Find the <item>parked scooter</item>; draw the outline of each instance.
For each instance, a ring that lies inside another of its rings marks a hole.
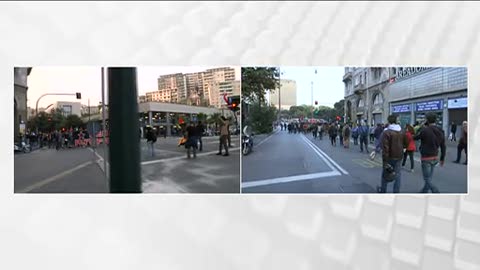
[[[242,137],[242,153],[243,155],[247,155],[253,151],[253,138],[254,134],[250,132],[248,131],[250,131],[248,126],[245,126]]]
[[[27,153],[31,152],[31,146],[22,141],[21,143],[14,144],[14,152],[20,152]]]

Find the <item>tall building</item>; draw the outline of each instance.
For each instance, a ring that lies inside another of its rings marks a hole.
[[[297,104],[297,92],[296,81],[292,80],[282,79],[280,82],[281,86],[280,87],[280,95],[281,109],[284,110],[289,110],[290,107],[298,105]],[[269,99],[269,103],[277,107],[278,107],[279,101],[279,96],[278,89],[273,90],[275,91],[270,92]]]
[[[226,91],[229,87],[228,84],[219,84],[225,82],[231,82],[235,81],[235,69],[228,67],[220,67],[222,68],[207,69],[204,73],[204,96],[203,94],[204,99],[208,100],[210,105],[216,107],[221,107],[220,97],[221,93]]]
[[[210,100],[210,105],[217,108],[221,108],[222,106],[226,105],[224,99],[224,95],[227,95],[227,97],[233,96],[240,95],[240,81],[222,81],[218,82],[214,82],[209,84],[210,88],[211,99]]]
[[[198,72],[196,73],[191,73],[185,74],[186,81],[187,95],[189,99],[190,103],[195,103],[195,101],[199,101],[199,97],[203,97],[204,93],[204,73],[202,72]]]
[[[468,77],[467,68],[461,67],[399,67],[385,68],[346,68],[343,80],[345,84],[345,110],[346,118],[352,120],[365,120],[368,124],[385,123],[389,114],[395,114],[399,116],[399,120],[403,128],[407,123],[413,124],[417,121],[422,122],[425,118],[426,113],[432,112],[437,114],[438,123],[444,130],[449,131],[449,125],[453,122],[459,125],[468,118],[467,110],[468,102],[467,96],[468,90]]]
[[[181,102],[186,101],[187,97],[186,78],[182,73],[177,73],[175,74],[161,75],[158,79],[158,91],[160,92],[160,96],[165,99],[164,97],[166,96],[170,97],[168,102],[177,103]]]
[[[25,125],[27,121],[27,92],[28,88],[27,79],[31,72],[32,68],[27,68],[15,67],[14,70],[14,140],[18,140],[19,135],[20,133],[25,134]]]

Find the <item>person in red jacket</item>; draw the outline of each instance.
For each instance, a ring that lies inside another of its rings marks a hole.
[[[406,164],[407,156],[411,157],[410,158],[410,162],[411,164],[410,169],[413,174],[414,170],[414,153],[416,150],[415,142],[413,138],[414,134],[415,134],[414,129],[410,124],[406,124],[406,133],[405,133],[408,142],[407,147],[404,153],[402,165],[403,168]]]

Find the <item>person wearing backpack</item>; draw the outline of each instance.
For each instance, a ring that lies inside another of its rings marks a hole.
[[[443,168],[446,154],[446,148],[444,131],[436,125],[437,116],[433,113],[426,114],[426,122],[419,132],[414,138],[414,140],[421,140],[420,148],[422,169],[424,181],[425,183],[423,189],[419,192],[423,193],[427,193],[431,190],[434,193],[439,193],[439,189],[433,184],[433,175],[434,169],[439,162]],[[440,158],[438,157],[439,153],[440,148]]]
[[[354,145],[358,145],[358,139],[359,135],[358,128],[357,124],[354,124],[352,130],[352,137],[354,141]]]

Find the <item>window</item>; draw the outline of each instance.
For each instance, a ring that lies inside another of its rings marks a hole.
[[[363,99],[359,99],[357,105],[358,108],[364,107],[364,103]]]
[[[70,105],[63,105],[62,107],[64,116],[68,116],[72,114],[72,106]]]
[[[373,100],[373,104],[375,105],[379,105],[383,104],[383,98],[381,94],[379,93],[375,95]]]

